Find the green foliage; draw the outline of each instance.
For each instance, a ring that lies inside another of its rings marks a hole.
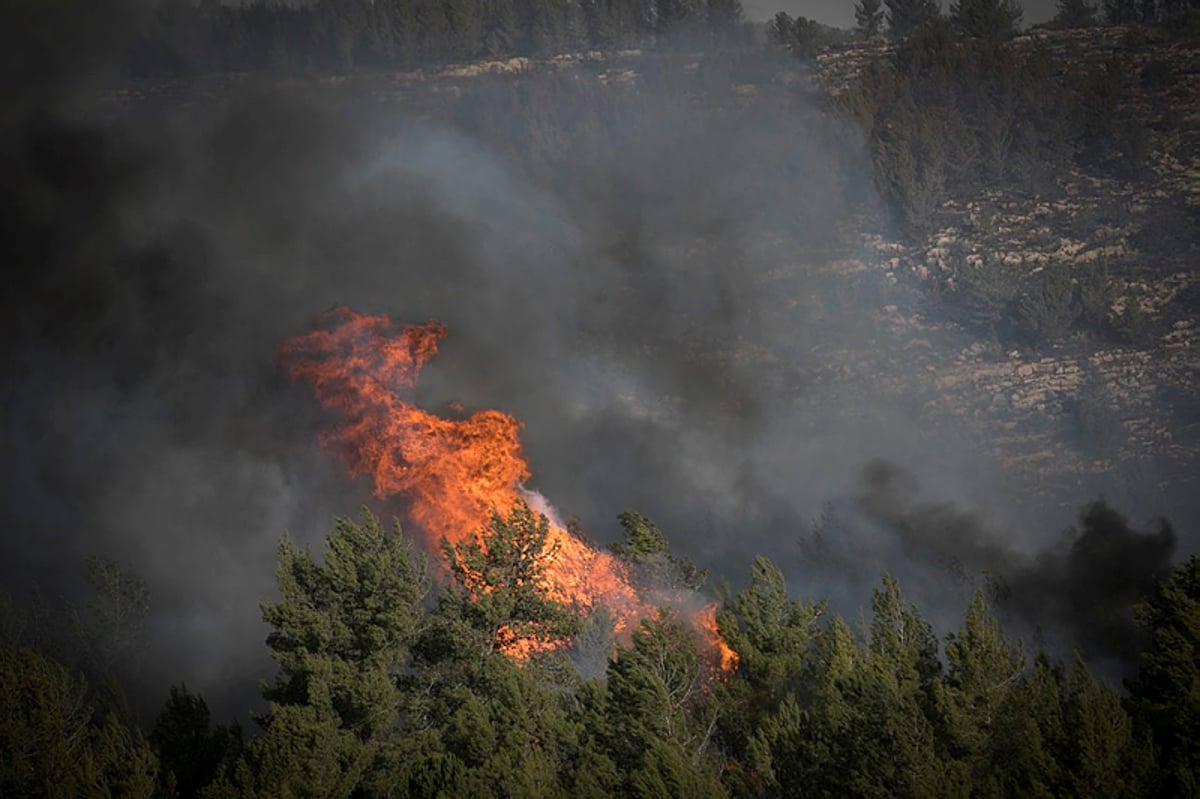
[[[857,32],[862,36],[869,39],[877,37],[881,33],[884,13],[881,0],[860,0],[856,4],[854,9]]]
[[[1089,673],[1082,661],[1077,660],[1063,686],[1063,720],[1067,738],[1062,765],[1066,771],[1066,785],[1071,795],[1083,797],[1119,797],[1141,795],[1140,776],[1132,765],[1138,747],[1133,736],[1132,721],[1122,706],[1120,696],[1113,687],[1097,682]]]
[[[898,583],[892,576],[884,574],[881,588],[873,591],[869,646],[871,653],[888,666],[888,671],[898,679],[902,688],[911,693],[928,690],[941,672],[941,664],[938,658],[938,642],[931,625],[923,618],[915,605],[906,606]]]
[[[56,662],[27,649],[0,649],[0,796],[83,797],[153,797],[159,764],[150,747],[120,721],[116,713],[99,714],[89,697],[87,685]]]
[[[883,588],[875,593],[871,640],[864,647],[841,619],[835,618],[818,632],[805,675],[807,684],[802,692],[789,694],[774,713],[766,714],[749,746],[751,761],[763,775],[770,796],[785,796],[793,794],[793,786],[802,785],[815,795],[941,796],[946,788],[944,770],[935,750],[934,728],[927,715],[928,681],[936,671],[936,642],[928,626],[914,608],[906,607],[896,582],[886,577]]]
[[[739,30],[744,21],[744,10],[741,0],[708,0],[705,17],[711,35],[715,44],[737,44],[739,37]]]
[[[606,711],[610,750],[617,768],[627,775],[632,796],[656,797],[678,795],[673,789],[686,789],[685,795],[723,796],[709,747],[716,724],[713,706],[705,699],[706,672],[691,630],[664,611],[654,620],[644,620],[632,640],[631,648],[620,650],[608,669],[608,696]]]
[[[1137,608],[1136,619],[1150,634],[1150,643],[1144,654],[1140,673],[1128,686],[1130,710],[1142,734],[1149,736],[1157,753],[1158,766],[1154,788],[1157,796],[1194,796],[1200,789],[1196,774],[1200,772],[1200,558],[1193,556],[1177,568],[1148,601]]]
[[[118,664],[131,658],[139,647],[150,605],[150,593],[145,581],[126,567],[107,557],[93,556],[86,560],[86,581],[92,593],[81,613],[70,607],[71,623],[87,660],[86,666],[93,679],[108,679]]]
[[[968,609],[962,626],[958,632],[949,636],[945,645],[946,673],[934,683],[933,690],[943,756],[948,762],[954,780],[977,784],[993,784],[1002,765],[997,739],[992,736],[996,718],[1003,718],[1024,671],[1025,661],[1020,647],[1009,642],[987,606],[982,592],[977,592]]]
[[[1018,0],[955,0],[950,5],[949,16],[952,23],[965,36],[988,42],[997,42],[1009,39],[1017,32],[1024,12]]]
[[[1028,280],[1017,302],[1017,329],[1022,338],[1030,342],[1055,341],[1063,338],[1074,329],[1083,311],[1077,287],[1067,267],[1055,265],[1041,270],[1032,280]]]
[[[981,333],[995,335],[1005,332],[1013,314],[1013,307],[1019,295],[1020,283],[1015,270],[998,259],[988,258],[976,266],[963,264],[954,272],[955,288],[953,296],[961,310],[962,322]]]
[[[960,263],[953,273],[954,289],[949,295],[962,324],[978,333],[1002,341],[1035,345],[1054,342],[1081,332],[1110,336],[1117,332],[1111,311],[1115,292],[1105,263],[1067,264],[1053,263],[1035,272],[1021,276],[1020,269],[989,257],[976,265]]]
[[[934,0],[885,0],[886,14],[890,34],[895,38],[901,38],[906,37],[920,30],[930,22],[939,17],[940,9],[938,3]]]
[[[1111,328],[1112,306],[1116,297],[1107,262],[1100,258],[1089,263],[1075,265],[1074,271],[1078,289],[1078,300],[1080,307],[1080,318],[1083,325],[1092,332],[1107,333]]]
[[[642,586],[697,591],[701,590],[707,578],[707,570],[700,569],[689,559],[673,555],[670,550],[666,535],[646,517],[635,511],[626,511],[617,516],[625,534],[623,541],[613,545],[610,550],[635,573],[635,583]]]
[[[1086,0],[1058,0],[1056,7],[1056,14],[1050,23],[1055,27],[1064,29],[1092,27],[1097,24],[1097,7],[1091,4]]]
[[[531,640],[547,644],[565,641],[581,631],[582,623],[577,612],[550,598],[544,577],[545,560],[555,552],[555,545],[549,543],[549,524],[547,519],[520,500],[506,519],[494,510],[488,527],[478,540],[453,545],[444,540],[442,545],[452,574],[468,600],[461,608],[471,625],[480,632],[489,650],[502,650],[519,640]]]
[[[1075,424],[1079,446],[1088,455],[1095,458],[1113,458],[1127,439],[1126,429],[1115,407],[1114,402],[1102,374],[1093,368],[1085,373],[1074,398],[1069,402],[1067,410]]]
[[[779,12],[767,25],[767,36],[769,41],[785,48],[796,55],[807,59],[815,57],[817,52],[842,38],[838,31],[815,21],[801,16],[793,18],[785,12]]]
[[[262,605],[263,618],[273,629],[266,641],[281,672],[280,679],[263,693],[267,699],[284,704],[306,704],[318,696],[338,715],[344,727],[366,741],[387,727],[394,712],[392,678],[407,664],[409,647],[418,632],[424,616],[423,599],[428,589],[424,559],[414,552],[395,525],[389,533],[371,513],[364,509],[362,524],[339,518],[326,541],[325,561],[320,564],[285,538],[280,544],[277,578],[281,602]]]
[[[1152,317],[1143,308],[1137,296],[1128,296],[1123,299],[1123,312],[1113,320],[1114,331],[1119,340],[1136,346],[1148,346],[1154,343],[1156,336],[1156,326]]]
[[[505,518],[496,513],[474,546],[445,546],[455,581],[427,608],[424,564],[395,529],[387,531],[367,512],[362,523],[338,520],[320,562],[284,539],[278,554],[279,601],[263,606],[280,677],[263,691],[270,702],[260,735],[241,751],[238,729],[213,728],[204,700],[176,687],[154,725],[149,741],[161,758],[113,713],[97,713],[84,684],[54,662],[28,650],[0,649],[0,790],[5,796],[402,797],[769,797],[816,796],[1126,797],[1192,795],[1200,744],[1200,558],[1179,566],[1136,612],[1150,639],[1126,702],[1077,660],[1069,669],[1038,656],[1031,667],[977,592],[958,630],[940,645],[932,627],[891,576],[884,575],[859,633],[824,607],[790,597],[782,570],[763,557],[755,560],[747,587],[729,597],[718,617],[718,629],[740,658],[735,673],[714,675],[698,650],[695,630],[667,610],[643,621],[607,664],[606,680],[583,679],[560,653],[516,662],[496,647],[497,630],[508,623],[531,624],[553,642],[570,633],[558,623],[562,609],[546,601],[536,560],[547,541],[547,521],[521,503]],[[629,562],[666,566],[668,575],[693,574],[670,559],[663,531],[632,511],[620,517],[627,536],[617,549]],[[612,622],[598,617],[597,640],[608,642]]]
[[[1143,174],[1151,145],[1145,127],[1121,101],[1124,90],[1120,65],[1115,61],[1083,71],[1062,69],[1063,56],[1042,45],[1018,46],[1002,41],[1014,32],[1019,9],[1011,0],[965,0],[952,6],[950,19],[915,11],[921,22],[892,24],[892,33],[902,38],[888,61],[867,65],[851,88],[836,100],[862,127],[873,162],[876,186],[903,226],[918,237],[936,225],[947,199],[975,197],[1001,183],[1040,194],[1055,190],[1057,180],[1073,167],[1084,167],[1133,181]]]
[[[241,730],[236,725],[212,727],[208,706],[202,697],[190,693],[185,686],[172,686],[168,700],[152,726],[149,741],[161,764],[160,782],[164,786],[174,786],[168,792],[183,798],[194,797],[215,779],[222,768],[234,762],[241,751]]]
[[[723,736],[739,754],[744,754],[760,718],[766,713],[776,711],[786,696],[802,690],[806,676],[806,670],[819,622],[826,612],[824,605],[804,603],[789,597],[782,572],[768,559],[759,556],[753,564],[749,586],[737,594],[717,618],[719,631],[726,642],[739,656],[738,679],[725,685],[721,723]]]
[[[227,793],[313,797],[349,796],[370,781],[372,766],[385,757],[388,734],[400,718],[402,697],[397,681],[410,662],[410,647],[423,627],[425,612],[422,602],[428,587],[424,561],[401,536],[398,526],[387,532],[368,510],[361,524],[340,518],[327,538],[324,562],[320,564],[285,538],[280,544],[277,574],[280,602],[262,605],[263,617],[273,629],[267,643],[281,671],[277,681],[263,690],[271,705],[261,721],[266,734],[251,743],[244,763],[226,773],[208,795]]]
[[[134,39],[124,54],[124,69],[135,78],[152,78],[225,71],[268,70],[288,72],[309,68],[344,71],[361,68],[407,66],[419,63],[435,64],[484,57],[497,58],[527,55],[549,56],[594,47],[613,50],[684,40],[688,42],[741,43],[743,25],[741,0],[673,0],[656,4],[652,10],[635,0],[376,0],[320,0],[299,4],[278,3],[273,0],[254,0],[239,4],[201,3],[163,3],[144,16]],[[46,24],[31,18],[25,24],[39,29]]]

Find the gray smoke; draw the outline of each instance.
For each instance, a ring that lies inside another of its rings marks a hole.
[[[99,552],[126,564],[149,583],[151,610],[144,651],[126,667],[145,708],[158,705],[169,682],[186,681],[224,715],[244,712],[258,679],[270,674],[257,602],[272,597],[275,543],[283,532],[317,548],[334,515],[352,515],[371,493],[318,451],[315,435],[325,421],[306,387],[287,384],[275,366],[277,344],[335,304],[412,321],[440,318],[451,331],[415,396],[426,407],[500,408],[522,419],[536,488],[603,542],[616,538],[616,513],[635,507],[657,520],[681,553],[736,581],[759,552],[806,576],[798,594],[848,593],[847,573],[871,585],[883,569],[921,571],[927,562],[888,524],[873,527],[875,559],[845,560],[846,574],[813,566],[799,542],[825,501],[853,496],[863,463],[886,457],[960,505],[995,510],[1009,505],[1000,474],[959,431],[924,426],[919,397],[899,402],[828,379],[858,350],[885,359],[894,345],[869,322],[879,288],[870,276],[846,279],[819,268],[828,255],[854,251],[856,223],[849,210],[870,193],[869,165],[853,132],[806,90],[794,64],[747,56],[648,59],[632,86],[607,86],[589,72],[478,81],[464,91],[422,94],[418,113],[392,107],[367,87],[307,81],[149,87],[125,109],[103,41],[119,47],[137,9],[74,16],[65,0],[52,19],[10,16],[1,50],[35,71],[8,70],[0,135],[0,239],[9,269],[0,305],[2,520],[0,577],[15,596],[31,588],[81,602],[83,559]],[[995,540],[970,555],[1007,557]]]
[[[905,588],[923,609],[933,611],[935,625],[944,631],[955,629],[969,594],[983,587],[1012,632],[1062,658],[1077,652],[1106,673],[1117,676],[1131,674],[1144,641],[1132,611],[1170,571],[1178,537],[1168,522],[1157,520],[1145,530],[1135,529],[1124,516],[1100,500],[1082,507],[1076,524],[1066,528],[1057,539],[1032,547],[1022,547],[1009,529],[984,515],[960,509],[953,503],[927,500],[913,475],[881,461],[865,467],[858,495],[831,506],[804,542],[811,571],[846,575],[847,592],[864,598],[871,588],[861,581],[873,570],[897,572]]]

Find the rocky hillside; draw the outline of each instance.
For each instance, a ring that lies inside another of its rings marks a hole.
[[[908,363],[874,363],[872,369],[921,370],[936,388],[927,399],[930,419],[952,414],[978,430],[979,440],[1038,488],[1092,481],[1097,476],[1113,491],[1140,496],[1139,507],[1151,506],[1161,493],[1185,497],[1200,475],[1200,357],[1197,347],[1197,318],[1200,313],[1200,39],[1175,39],[1126,27],[1073,31],[1037,31],[1018,38],[1015,47],[1048,49],[1060,69],[1081,71],[1101,66],[1120,75],[1120,111],[1144,130],[1144,163],[1121,178],[1073,167],[1043,193],[997,188],[945,201],[930,232],[922,236],[871,235],[864,238],[865,256],[848,268],[878,271],[888,283],[911,288],[910,302],[890,302],[881,313],[881,326],[907,342]],[[1025,277],[1062,264],[1077,271],[1100,263],[1111,291],[1111,318],[1127,327],[1123,342],[1080,336],[1041,346],[1011,346],[965,331],[936,313],[938,294],[953,292],[958,273],[987,259]],[[887,57],[889,46],[882,43],[823,53],[818,59],[819,81],[833,95],[842,94],[872,60]]]
[[[874,338],[864,342],[797,328],[825,364],[817,374],[781,375],[781,389],[818,383],[834,394],[869,396],[910,406],[928,426],[965,425],[982,450],[998,458],[1019,481],[1044,499],[1076,505],[1097,488],[1136,513],[1186,506],[1200,476],[1200,174],[1200,40],[1137,28],[1111,27],[1072,31],[1032,31],[1011,43],[1018,52],[1039,53],[1059,77],[1100,73],[1112,76],[1113,110],[1130,132],[1122,141],[1126,151],[1108,157],[1105,168],[1067,164],[1036,190],[1000,180],[974,191],[951,190],[919,231],[890,223],[876,211],[855,222],[844,246],[809,256],[761,241],[752,257],[768,264],[761,275],[783,316],[802,306],[820,316],[810,300],[813,272],[827,273],[857,293],[852,313],[861,313],[863,297],[874,319]],[[636,88],[645,75],[672,69],[705,77],[697,56],[628,52],[612,55],[589,53],[544,60],[511,59],[408,72],[375,72],[278,78],[236,75],[183,90],[173,83],[141,83],[104,96],[100,106],[105,113],[218,101],[240,86],[262,82],[360,108],[400,109],[428,118],[455,118],[457,105],[484,78],[517,81],[549,73],[575,84]],[[953,301],[968,271],[986,266],[1004,269],[1014,283],[1064,268],[1078,285],[1096,274],[1105,283],[1104,335],[1072,334],[1033,343],[989,334],[956,318]],[[819,54],[810,65],[792,58],[761,67],[735,61],[719,103],[765,107],[799,91],[809,104],[839,103],[869,68],[893,58],[896,46],[882,41],[836,47]],[[549,113],[526,126],[537,105],[482,121],[476,133],[496,133],[496,120],[519,120],[521,129],[544,135],[571,115]],[[787,362],[787,355],[753,344],[702,357],[737,362]],[[555,133],[550,139],[565,159],[580,137]],[[599,95],[584,95],[582,109]]]

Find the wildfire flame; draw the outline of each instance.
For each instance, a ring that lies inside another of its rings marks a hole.
[[[486,525],[494,508],[504,512],[533,495],[522,487],[530,475],[518,438],[521,422],[497,410],[482,410],[461,419],[441,418],[403,400],[402,390],[415,386],[422,366],[434,355],[447,330],[444,324],[401,325],[382,315],[360,315],[344,307],[331,310],[319,319],[319,329],[285,340],[280,358],[290,377],[311,383],[321,405],[339,416],[337,425],[321,434],[321,444],[347,464],[352,475],[371,475],[378,499],[401,495],[409,501],[409,515],[435,545],[443,538],[454,545],[473,540]],[[585,614],[602,605],[614,618],[616,635],[628,635],[653,608],[641,600],[620,560],[575,538],[548,513],[551,523],[544,554],[546,586],[550,597]],[[706,646],[718,656],[723,671],[736,666],[736,655],[719,636],[715,622],[715,606],[709,605],[690,617]],[[534,642],[518,641],[505,649],[514,657],[526,657],[537,648]]]

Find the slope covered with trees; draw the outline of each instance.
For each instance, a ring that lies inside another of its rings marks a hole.
[[[357,67],[402,67],[514,56],[544,56],[592,49],[613,50],[643,46],[668,38],[698,46],[746,41],[740,0],[678,0],[649,4],[635,0],[326,0],[296,5],[257,0],[244,5],[216,3],[164,2],[143,18],[127,49],[124,68],[132,77],[158,77],[243,70],[345,70]]]
[[[146,739],[60,665],[27,649],[6,647],[0,664],[0,789],[7,795],[390,797],[513,797],[1012,796],[1102,797],[1185,795],[1195,790],[1196,742],[1194,697],[1200,665],[1200,561],[1181,565],[1137,611],[1148,641],[1141,671],[1123,693],[1095,678],[1081,661],[1057,664],[1006,636],[983,593],[975,595],[956,630],[941,639],[892,577],[884,575],[863,622],[853,626],[825,604],[792,597],[778,567],[759,557],[745,589],[726,596],[718,627],[740,660],[734,673],[721,673],[686,625],[667,609],[644,620],[628,639],[614,641],[601,612],[585,618],[551,600],[539,589],[544,519],[523,505],[495,517],[474,545],[452,551],[448,580],[430,580],[428,565],[403,535],[366,512],[361,522],[338,520],[319,560],[284,539],[278,556],[279,601],[262,605],[278,677],[262,689],[268,710],[256,719],[259,731],[244,745],[238,727],[213,727],[204,701],[181,687],[174,689]],[[695,567],[665,550],[661,532],[640,514],[624,514],[626,540],[614,549],[635,566],[639,558],[670,584],[695,586]],[[571,635],[575,643],[516,662],[497,649],[504,629]],[[603,677],[587,677],[577,668],[584,649],[598,644],[608,653]]]

